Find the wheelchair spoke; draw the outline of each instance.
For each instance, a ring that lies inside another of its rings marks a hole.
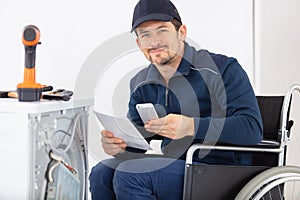
[[[279,200],[277,199],[287,200],[300,199],[300,167],[292,166],[281,166],[283,167],[278,167],[267,170],[262,173],[251,180],[240,192],[237,196],[235,200],[241,200],[252,199],[256,200],[273,199]]]
[[[295,191],[295,182],[293,182],[293,190],[292,191]],[[293,192],[292,196],[292,200],[294,199],[294,192]]]
[[[298,200],[300,199],[300,183],[295,181],[294,183],[293,181],[293,190],[291,191],[293,191],[292,195],[292,199],[295,200],[293,199]]]
[[[283,192],[282,192],[279,184],[277,187],[278,188],[278,192],[280,197],[280,200],[281,200],[285,199],[283,197]]]
[[[268,193],[270,200],[272,200],[272,196],[270,190]]]

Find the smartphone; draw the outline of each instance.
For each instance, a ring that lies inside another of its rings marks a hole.
[[[144,103],[142,104],[136,104],[136,108],[144,124],[146,124],[149,120],[153,119],[157,119],[159,118],[155,109],[152,103]]]

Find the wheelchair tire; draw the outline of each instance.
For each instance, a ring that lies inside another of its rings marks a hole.
[[[292,166],[278,166],[280,167],[275,167],[267,170],[261,173],[248,182],[242,189],[235,198],[235,200],[245,200],[252,199],[257,200],[262,198],[266,193],[270,192],[273,188],[277,186],[280,187],[285,183],[292,181],[299,181],[296,183],[300,183],[300,167]],[[283,197],[285,196],[280,193],[279,192],[277,197],[272,197],[269,199],[286,199]],[[300,193],[299,189],[295,192],[299,192],[296,194],[299,198],[300,197]],[[267,194],[270,195],[272,194]]]

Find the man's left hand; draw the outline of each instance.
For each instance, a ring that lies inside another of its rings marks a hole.
[[[194,119],[192,118],[181,115],[174,114],[170,114],[160,119],[155,119],[151,120],[144,125],[146,126],[144,126],[147,131],[152,132],[165,137],[172,139],[180,139],[186,136],[193,136],[194,134]]]

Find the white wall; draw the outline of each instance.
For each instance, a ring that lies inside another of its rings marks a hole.
[[[0,0],[0,13],[1,35],[0,40],[2,48],[0,49],[1,61],[1,67],[6,70],[0,74],[1,83],[0,81],[1,88],[7,88],[14,89],[17,83],[22,81],[24,61],[24,52],[21,40],[22,28],[29,24],[34,24],[38,26],[41,32],[41,37],[42,45],[38,46],[37,51],[37,61],[36,65],[37,75],[37,82],[45,84],[51,84],[56,87],[73,88],[80,68],[83,63],[91,52],[99,45],[106,40],[116,34],[129,30],[129,23],[130,13],[124,11],[132,9],[133,4],[126,1],[94,1],[91,0],[85,1],[76,0],[72,1],[65,0],[63,1],[55,0],[48,1],[28,0]]]
[[[296,0],[263,0],[265,1],[255,0],[255,39],[256,37],[255,60],[257,83],[257,90],[259,93],[278,94],[285,94],[291,84],[300,83],[299,73],[300,75],[300,59],[299,61],[300,49],[299,47],[300,43],[300,1]],[[291,140],[288,150],[288,164],[300,165],[300,158],[298,154],[300,150],[300,113],[299,111],[300,107],[299,102],[300,98],[299,93],[295,93],[293,99],[291,118],[296,122],[292,130]]]
[[[130,28],[133,8],[137,0],[102,1],[98,0],[53,0],[49,1],[27,0],[0,0],[0,45],[1,70],[0,77],[0,90],[13,90],[19,82],[23,80],[24,50],[21,41],[22,28],[29,24],[35,24],[40,28],[42,45],[38,46],[36,67],[37,73],[37,82],[52,85],[56,88],[63,88],[72,89],[90,97],[95,97],[95,108],[99,110],[114,111],[120,114],[125,112],[128,94],[126,89],[123,94],[119,89],[127,88],[129,77],[140,67],[147,63],[135,47],[134,38],[128,34]],[[174,0],[184,22],[188,27],[188,37],[194,43],[213,52],[220,53],[236,57],[245,68],[258,93],[284,93],[290,84],[298,82],[299,62],[297,58],[299,54],[299,12],[300,5],[298,0],[267,0],[261,1],[255,0],[255,59],[255,68],[253,67],[252,0],[197,0]],[[90,136],[90,153],[93,164],[104,156],[99,144],[99,132],[100,128],[93,115],[91,115]],[[300,141],[298,138],[293,144],[292,152],[298,152],[299,148],[296,144]],[[290,161],[296,162],[300,158],[293,156]],[[299,119],[297,112],[293,114]],[[292,136],[296,138],[296,130]],[[116,41],[121,41],[120,47]],[[299,129],[297,123],[294,128]],[[123,36],[126,41],[122,42]]]
[[[66,0],[62,1],[56,0],[49,1],[27,0],[0,0],[0,13],[1,35],[0,40],[2,48],[0,48],[1,61],[1,65],[5,72],[0,73],[0,84],[1,88],[14,89],[17,83],[22,81],[24,61],[24,52],[21,40],[21,34],[23,27],[29,24],[35,24],[40,28],[42,45],[38,46],[37,51],[37,81],[46,84],[51,84],[57,87],[73,88],[80,68],[91,52],[98,46],[112,37],[119,34],[130,30],[133,7],[138,0],[110,1],[82,0]],[[188,25],[188,35],[202,47],[221,53],[236,56],[249,72],[252,77],[251,42],[251,21],[250,0],[245,1],[242,3],[237,0],[229,0],[225,2],[221,0],[206,1],[178,0],[173,2],[178,6],[184,22]],[[236,10],[233,15],[228,13],[227,9]],[[195,15],[200,16],[195,19]]]
[[[73,89],[77,96],[95,97],[95,109],[122,114],[126,112],[128,93],[128,82],[130,77],[141,67],[148,63],[138,50],[133,37],[129,33],[133,9],[137,0],[108,1],[90,0],[66,0],[62,1],[58,0],[45,1],[31,0],[0,0],[0,23],[1,27],[0,40],[1,47],[0,52],[1,57],[0,90],[8,89],[13,91],[18,83],[23,81],[24,52],[21,37],[23,27],[29,24],[34,24],[40,28],[42,45],[37,47],[37,59],[36,63],[37,79],[39,83],[52,85],[56,88],[62,88]],[[207,49],[213,52],[236,57],[247,72],[253,82],[253,58],[252,53],[253,49],[252,30],[252,0],[208,0],[174,0],[183,21],[187,25],[189,40],[198,47]],[[91,115],[90,136],[90,156],[96,160],[103,158],[103,153],[99,143],[99,132],[100,128],[93,115]]]

